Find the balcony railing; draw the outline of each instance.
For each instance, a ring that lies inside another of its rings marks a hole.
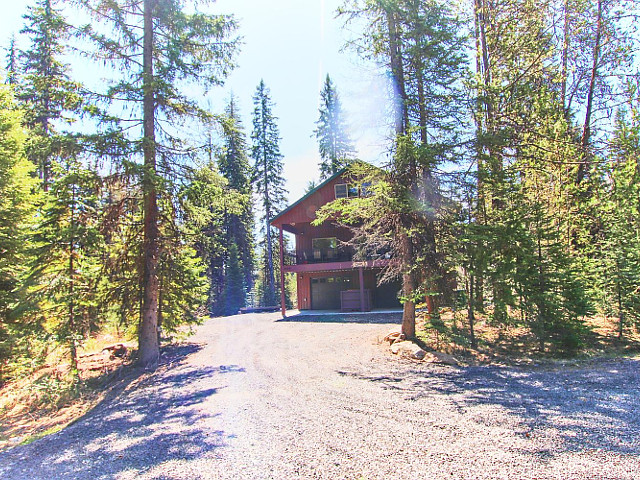
[[[284,260],[286,265],[316,264],[319,263],[344,262],[351,262],[354,258],[354,252],[352,251],[337,249],[339,250],[309,250],[301,251],[296,254],[295,252],[286,252]],[[389,258],[389,253],[378,253],[373,255],[367,256],[366,260],[375,260]]]

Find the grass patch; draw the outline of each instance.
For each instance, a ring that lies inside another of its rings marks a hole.
[[[21,445],[26,445],[30,444],[39,439],[58,432],[63,429],[63,425],[56,425],[36,434],[28,436],[19,443]]]

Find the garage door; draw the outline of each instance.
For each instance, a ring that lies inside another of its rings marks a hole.
[[[333,310],[341,308],[340,299],[340,291],[353,288],[350,277],[342,276],[334,276],[332,277],[323,277],[311,278],[311,308],[315,310]]]

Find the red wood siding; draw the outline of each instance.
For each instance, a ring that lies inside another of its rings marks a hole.
[[[315,257],[307,263],[313,254],[313,239],[334,237],[343,242],[347,241],[353,236],[348,228],[339,227],[328,221],[318,227],[310,225],[316,218],[316,212],[319,208],[335,199],[334,185],[343,183],[349,184],[348,176],[338,175],[319,188],[307,197],[304,197],[286,210],[271,222],[273,226],[295,234],[296,244],[297,264],[284,266],[283,271],[288,272],[295,272],[297,280],[297,307],[301,310],[312,309],[312,278],[347,276],[351,278],[350,288],[359,288],[359,268],[364,268],[363,275],[364,288],[371,291],[373,304],[379,303],[379,298],[390,298],[395,295],[393,288],[378,289],[376,275],[389,260],[385,259],[371,260],[364,262],[356,262],[348,261],[350,254],[345,257],[339,254],[349,252],[338,252],[338,257],[321,257],[322,263],[314,263]],[[319,290],[315,287],[314,291],[318,294]],[[332,292],[324,288],[323,292]]]
[[[305,251],[312,251],[312,240],[315,238],[329,238],[334,237],[341,241],[348,241],[352,236],[350,231],[346,228],[333,225],[326,223],[317,227],[313,226],[308,223],[297,226],[300,234],[296,236],[296,252],[299,256]]]
[[[311,195],[275,219],[272,224],[278,228],[284,224],[292,225],[296,228],[298,224],[305,223],[309,223],[316,218],[315,211],[323,205],[332,201],[335,199],[334,185],[340,183],[348,183],[344,176],[339,176],[324,185]]]
[[[311,307],[310,274],[297,274],[297,291],[298,309],[303,310],[310,309]]]

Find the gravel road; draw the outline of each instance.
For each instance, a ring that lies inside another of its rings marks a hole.
[[[0,454],[0,479],[354,479],[640,479],[640,359],[599,361],[583,367],[450,367],[417,363],[392,357],[377,341],[389,331],[388,316],[352,317],[347,321],[318,321],[318,317],[299,317],[280,322],[276,313],[212,319],[200,328],[189,345],[170,349],[163,355],[163,365],[154,373],[124,380],[114,394],[81,420],[56,434]]]

